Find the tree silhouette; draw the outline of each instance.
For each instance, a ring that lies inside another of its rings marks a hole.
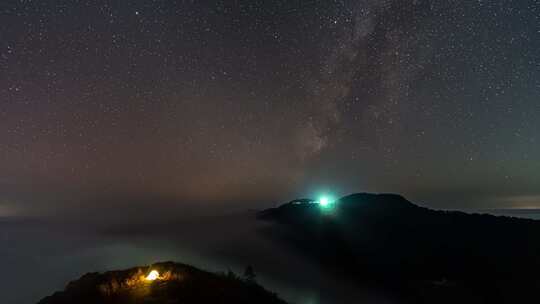
[[[256,275],[252,266],[250,265],[248,265],[245,270],[244,272],[244,276],[246,280],[246,281],[251,282],[255,282]]]

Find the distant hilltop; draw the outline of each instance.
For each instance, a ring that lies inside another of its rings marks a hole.
[[[482,214],[471,214],[455,211],[439,211],[417,206],[400,195],[384,194],[355,193],[325,204],[317,204],[315,200],[307,199],[297,200],[257,213],[260,220],[276,223],[263,232],[267,237],[283,243],[307,256],[329,271],[346,276],[355,281],[381,288],[396,294],[412,303],[526,303],[528,298],[540,301],[540,295],[535,291],[540,290],[540,241],[540,221]]]
[[[289,214],[295,214],[300,217],[300,213],[312,211],[313,212],[322,212],[322,214],[326,214],[331,211],[360,209],[364,212],[391,212],[406,209],[412,210],[417,209],[425,209],[410,202],[400,195],[396,194],[383,194],[355,193],[333,201],[326,202],[322,205],[319,199],[304,198],[291,200],[287,203],[283,204],[276,208],[271,208],[258,213],[259,219],[270,219],[281,220]]]
[[[136,267],[124,270],[101,273],[87,273],[77,280],[70,282],[65,289],[43,299],[37,304],[93,304],[97,303],[124,304],[159,304],[168,303],[173,304],[180,303],[184,304],[197,303],[203,304],[226,303],[244,303],[287,304],[274,294],[268,291],[249,278],[243,279],[231,273],[225,274],[217,274],[204,271],[188,265],[170,262],[163,262],[147,266]]]

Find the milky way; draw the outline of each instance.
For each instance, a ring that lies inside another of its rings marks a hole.
[[[398,192],[427,206],[449,208],[540,207],[540,101],[540,62],[539,5],[534,1],[247,1],[6,1],[0,5],[0,207],[2,214],[38,212],[130,202],[135,197],[179,206],[190,201],[205,207],[238,203],[258,208],[273,202],[308,196],[324,191],[339,195],[355,191]]]

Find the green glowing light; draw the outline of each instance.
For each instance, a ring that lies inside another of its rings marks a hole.
[[[321,197],[319,200],[319,204],[324,207],[328,206],[330,203],[330,201],[328,197]]]

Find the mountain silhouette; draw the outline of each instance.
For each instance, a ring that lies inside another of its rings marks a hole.
[[[349,278],[361,285],[384,289],[402,302],[417,303],[530,303],[532,299],[539,300],[540,280],[540,221],[481,214],[470,214],[454,211],[438,211],[417,206],[399,195],[358,193],[346,196],[326,206],[312,203],[289,203],[257,213],[259,219],[278,223],[264,231],[265,235],[280,241],[303,253],[319,263],[327,270]]]
[[[135,303],[139,304],[188,303],[252,303],[285,304],[282,300],[256,283],[252,277],[243,279],[230,272],[226,274],[216,274],[200,270],[188,265],[170,262],[163,262],[148,266],[136,267],[124,270],[101,273],[87,273],[77,280],[70,282],[65,289],[41,300],[38,304],[88,304],[103,303],[128,304]],[[156,271],[154,278],[150,274],[152,270]],[[151,281],[148,276],[156,280]]]

